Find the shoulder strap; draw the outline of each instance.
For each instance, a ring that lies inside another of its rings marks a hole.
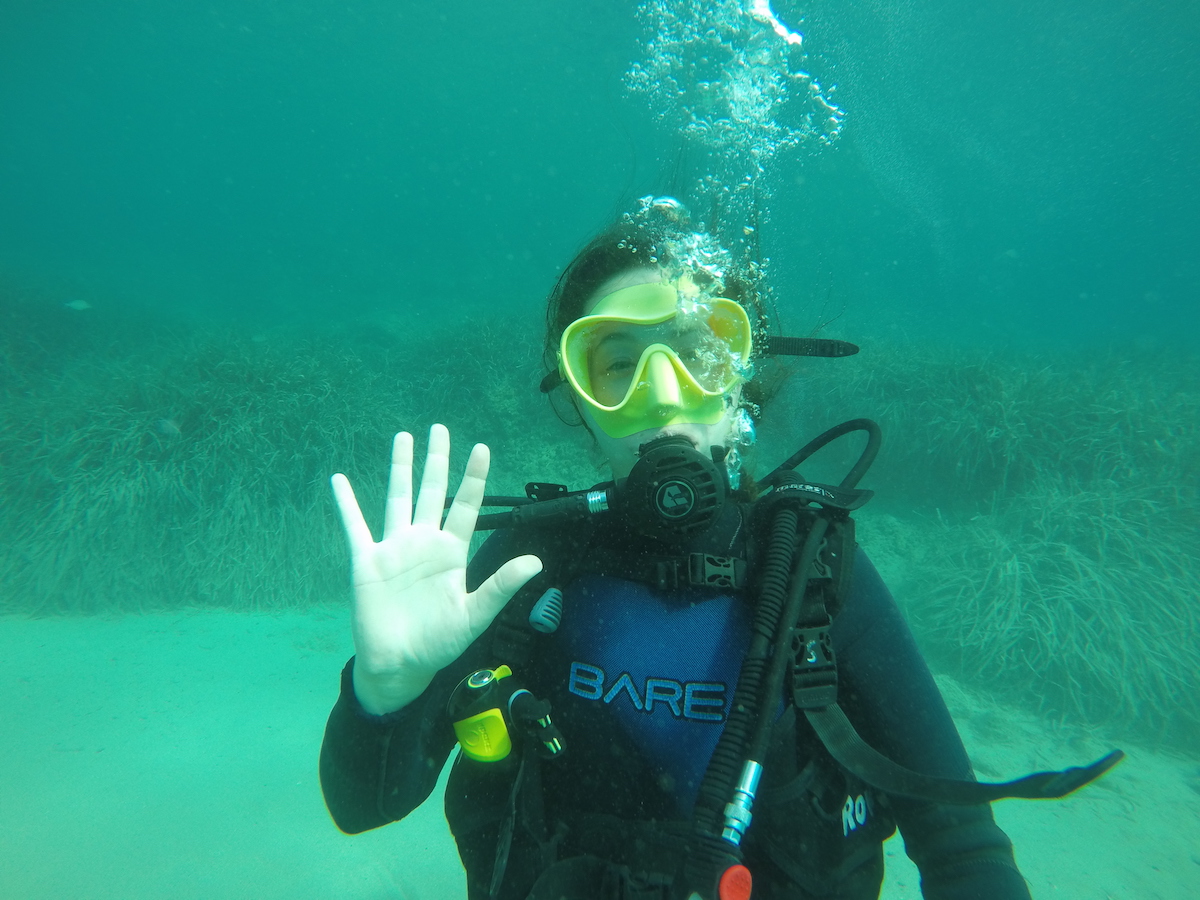
[[[1123,759],[1125,754],[1117,749],[1090,765],[1057,771],[1040,772],[1007,782],[987,783],[930,776],[904,768],[865,743],[836,703],[823,708],[804,710],[804,714],[830,755],[847,770],[872,786],[886,793],[947,804],[974,805],[1005,798],[1046,799],[1061,798],[1097,779]]]
[[[1125,756],[1119,749],[1087,766],[1038,773],[1003,783],[987,783],[930,776],[904,768],[865,743],[836,701],[837,669],[829,629],[836,613],[848,593],[853,566],[853,521],[847,516],[831,516],[823,547],[816,560],[790,640],[792,701],[805,717],[828,752],[843,768],[866,783],[886,793],[946,804],[973,805],[1004,798],[1050,799],[1063,797],[1103,775]]]
[[[663,591],[671,591],[689,587],[700,587],[723,591],[740,590],[747,585],[750,572],[747,562],[743,557],[702,552],[681,552],[671,555],[593,546],[577,562],[574,568],[576,573],[588,572],[647,584]]]

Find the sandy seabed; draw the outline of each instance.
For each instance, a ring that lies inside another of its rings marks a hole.
[[[328,611],[258,616],[208,611],[113,618],[0,618],[0,720],[0,898],[7,900],[107,900],[248,898],[278,900],[427,900],[464,897],[464,879],[441,811],[440,789],[404,822],[351,838],[337,831],[323,807],[315,766],[325,718],[336,697],[339,671],[351,652],[345,615]],[[1192,900],[1200,896],[1200,763],[1125,746],[1130,758],[1099,783],[1064,801],[1002,801],[994,809],[1011,838],[1035,898],[1150,900]],[[1092,761],[1110,748],[1097,737],[1058,728],[982,702],[943,679],[942,685],[982,780],[993,780]],[[898,838],[889,841],[885,900],[920,898],[918,877]]]

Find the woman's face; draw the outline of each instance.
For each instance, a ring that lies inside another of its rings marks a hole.
[[[732,414],[736,409],[740,388],[735,388],[734,403],[726,406],[726,411],[720,420],[710,425],[682,423],[647,429],[622,438],[612,438],[595,421],[587,404],[578,404],[601,450],[608,459],[614,478],[625,479],[638,457],[638,450],[643,444],[667,435],[685,437],[700,451],[706,453],[712,445],[726,446],[732,432]],[[583,315],[588,315],[601,299],[620,289],[662,280],[663,274],[660,269],[647,267],[625,271],[617,275],[600,285],[585,305]]]

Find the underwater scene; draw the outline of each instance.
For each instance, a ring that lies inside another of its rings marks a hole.
[[[1200,18],[1187,3],[762,0],[592,0],[430,4],[377,0],[173,3],[6,0],[0,8],[0,860],[0,898],[215,899],[735,898],[814,897],[1181,900],[1200,896],[1200,110]],[[829,428],[863,418],[879,424],[879,449],[852,432],[795,467],[820,549],[779,576],[802,581],[763,639],[763,688],[748,687],[762,600],[711,628],[688,614],[727,601],[666,589],[661,566],[704,556],[732,574],[745,562],[677,531],[643,531],[625,503],[657,437],[683,437],[723,499],[704,525],[735,517],[751,588],[774,540],[785,459]],[[419,589],[403,618],[376,619],[378,564],[415,560],[417,537],[385,561],[380,547],[421,520],[461,558],[498,532],[469,588],[527,549],[462,506],[481,492],[478,442],[490,448],[487,514],[586,497],[589,508],[538,533],[597,533],[588,551],[498,578],[464,600],[461,560],[445,581],[466,612],[447,625]],[[465,679],[504,616],[544,577],[581,572],[619,520],[626,562],[609,569],[664,607],[619,596],[593,616],[562,576],[552,618]],[[829,701],[805,708],[797,683],[832,628],[837,699],[882,764],[827,737]],[[1102,764],[1000,795],[975,847],[955,823],[945,783],[1000,782]],[[471,752],[462,693],[509,676],[513,671],[499,762]],[[525,810],[626,803],[636,814],[638,856],[602,852],[614,829]],[[921,773],[944,787],[889,788],[958,739],[971,767]],[[774,836],[792,828],[790,801],[827,826],[825,850]],[[543,686],[516,662],[531,647],[571,673],[561,687]],[[609,399],[597,358],[626,338],[639,341]],[[823,567],[835,533],[859,544],[853,578]],[[619,661],[626,645],[681,662],[671,673]],[[821,589],[831,612],[811,644],[799,623]],[[1006,873],[976,890],[961,860],[984,858]],[[673,307],[654,318],[635,304],[660,278]],[[577,769],[558,776],[549,709]],[[806,784],[805,758],[829,761],[825,794]],[[514,698],[531,691],[550,705],[521,719]],[[385,673],[343,667],[361,659],[403,658]],[[649,547],[659,575],[638,580]],[[545,867],[526,873],[525,840]],[[724,753],[746,769],[714,774]],[[864,644],[844,637],[861,618]]]

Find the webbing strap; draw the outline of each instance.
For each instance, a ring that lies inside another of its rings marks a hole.
[[[818,709],[805,709],[804,714],[829,752],[839,764],[866,783],[888,794],[955,805],[975,805],[1005,798],[1051,799],[1064,797],[1100,777],[1124,758],[1124,752],[1116,750],[1088,766],[1036,773],[1009,782],[989,783],[943,778],[922,774],[899,765],[872,748],[860,737],[839,706],[833,705]]]
[[[511,789],[505,818],[502,820],[498,835],[496,851],[488,894],[489,900],[496,900],[500,892],[507,866],[517,815],[518,796],[523,780],[527,755],[522,760]]]

